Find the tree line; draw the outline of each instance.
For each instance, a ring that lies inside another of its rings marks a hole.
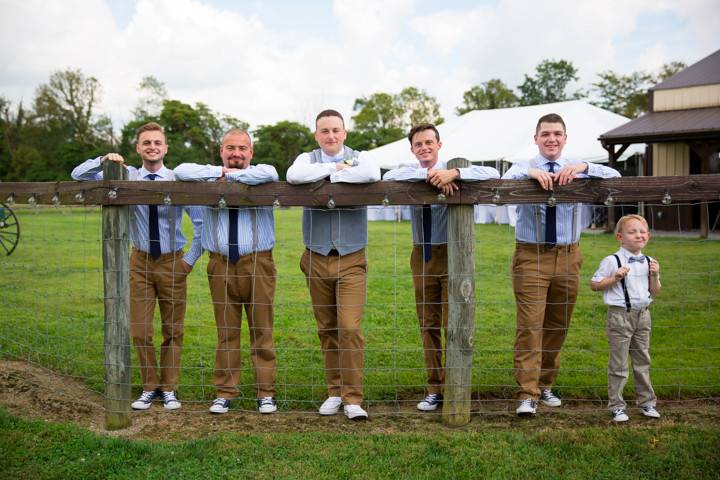
[[[138,86],[139,97],[130,121],[116,134],[109,116],[97,110],[102,96],[102,86],[95,77],[87,76],[79,68],[54,72],[47,83],[37,86],[31,106],[15,105],[0,94],[0,181],[43,181],[68,180],[71,169],[82,160],[116,150],[132,164],[140,164],[134,146],[134,135],[137,127],[149,121],[156,121],[165,127],[170,151],[165,163],[171,168],[183,162],[219,164],[218,150],[223,132],[232,127],[247,129],[251,126],[246,121],[214,111],[200,101],[193,105],[169,98],[164,84],[153,76],[144,77]],[[653,73],[638,71],[625,76],[609,70],[601,72],[589,90],[569,91],[569,86],[579,79],[577,69],[568,60],[545,60],[539,63],[532,74],[527,74],[515,91],[497,77],[474,86],[463,93],[463,103],[454,110],[459,115],[472,111],[549,103],[583,98],[600,107],[631,118],[648,111],[646,89],[686,67],[682,62],[669,62]],[[368,150],[403,138],[412,125],[422,122],[443,123],[440,106],[436,99],[423,90],[410,86],[397,93],[378,92],[356,99],[353,106],[352,126],[345,144],[355,149]],[[312,130],[297,122],[284,120],[271,125],[260,125],[251,130],[254,140],[254,161],[274,165],[283,179],[287,169],[298,154],[315,147]]]

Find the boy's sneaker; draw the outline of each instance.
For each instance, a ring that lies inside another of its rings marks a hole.
[[[140,397],[135,401],[131,404],[131,408],[135,410],[144,410],[149,409],[151,405],[153,400],[162,396],[161,392],[158,389],[153,391],[143,391]]]
[[[532,399],[525,399],[520,401],[516,410],[516,414],[519,416],[534,416],[536,412],[537,402]]]
[[[319,415],[333,415],[337,414],[342,403],[341,397],[329,396],[319,408]]]
[[[629,418],[625,411],[622,409],[617,409],[612,412],[613,418],[611,419],[615,422],[625,422],[629,420]]]
[[[344,406],[344,413],[347,418],[353,420],[367,420],[368,416],[367,412],[359,405],[354,405],[350,404]]]
[[[277,409],[276,403],[273,397],[264,397],[257,400],[258,408],[259,413],[263,414],[267,414],[274,413]]]
[[[219,414],[223,414],[228,412],[229,408],[230,401],[224,398],[220,397],[215,399],[209,409],[210,413]]]
[[[558,407],[562,404],[560,399],[549,389],[544,389],[540,396],[540,400],[545,406],[552,407]]]
[[[443,398],[442,394],[430,394],[425,397],[425,399],[417,404],[417,409],[421,411],[432,411],[437,410],[438,406],[442,404]]]
[[[174,391],[167,392],[163,391],[162,396],[164,404],[164,408],[168,410],[173,410],[181,408],[181,404],[177,398]]]
[[[652,418],[660,418],[661,416],[654,406],[650,405],[650,406],[641,407],[642,413],[646,416]]]

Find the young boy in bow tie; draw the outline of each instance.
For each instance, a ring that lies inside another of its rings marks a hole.
[[[661,289],[659,273],[661,268],[656,260],[642,254],[642,249],[647,243],[650,236],[647,222],[641,215],[625,215],[617,222],[615,232],[617,240],[621,243],[621,248],[614,254],[604,258],[591,280],[591,290],[603,292],[603,302],[608,305],[607,330],[609,347],[608,378],[608,406],[615,422],[629,421],[622,393],[628,378],[628,354],[632,357],[632,361],[637,403],[644,415],[651,418],[660,418],[656,408],[656,398],[649,376],[650,358],[649,352],[651,325],[649,305]]]

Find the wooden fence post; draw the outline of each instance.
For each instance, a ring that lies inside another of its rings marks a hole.
[[[448,333],[446,341],[445,389],[442,416],[443,422],[449,426],[462,426],[470,422],[473,342],[475,307],[474,248],[474,205],[448,205],[448,212],[448,327]],[[448,168],[470,167],[471,163],[467,159],[456,158],[448,162]]]
[[[132,423],[130,415],[131,376],[130,369],[129,316],[129,211],[128,205],[116,206],[102,207],[102,245],[104,288],[104,310],[105,332],[104,344],[105,366],[105,425],[107,430],[115,430],[129,427]],[[121,165],[111,161],[105,161],[103,167],[104,180],[128,180],[128,170]]]

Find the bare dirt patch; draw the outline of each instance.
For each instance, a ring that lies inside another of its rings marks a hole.
[[[518,430],[537,431],[605,426],[609,428],[644,428],[650,426],[688,425],[720,428],[720,402],[716,400],[664,400],[657,406],[664,416],[658,420],[645,419],[636,409],[630,409],[631,421],[624,425],[613,425],[601,402],[585,402],[566,400],[564,406],[556,409],[540,408],[536,417],[531,419],[517,418],[514,413],[514,402],[501,399],[479,398],[473,400],[473,420],[466,426],[453,430],[444,426],[438,413],[419,413],[414,408],[414,401],[399,407],[395,405],[373,405],[369,407],[370,421],[352,422],[339,415],[332,417],[321,417],[313,411],[283,411],[270,415],[261,415],[254,411],[233,410],[227,414],[217,416],[207,413],[207,402],[184,402],[181,410],[169,412],[160,403],[154,404],[148,411],[132,412],[132,427],[120,431],[108,432],[104,427],[103,396],[90,390],[80,381],[38,366],[19,361],[2,360],[0,364],[0,407],[19,418],[62,423],[73,423],[96,433],[135,439],[166,440],[174,441],[203,438],[222,433],[291,433],[314,432],[342,433],[363,435],[374,434],[481,432],[489,430]]]

